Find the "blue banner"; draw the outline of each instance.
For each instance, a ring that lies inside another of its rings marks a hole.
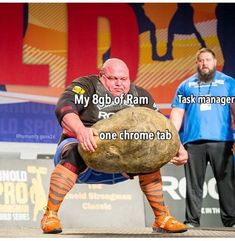
[[[59,125],[54,112],[55,105],[45,104],[39,103],[26,102],[22,103],[6,104],[1,104],[0,107],[1,118],[0,119],[0,141],[19,142],[47,143],[57,143],[59,139],[61,131],[61,127]]]

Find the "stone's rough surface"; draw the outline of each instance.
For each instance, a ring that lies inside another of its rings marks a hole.
[[[178,152],[180,143],[178,133],[172,123],[163,115],[151,109],[143,107],[131,107],[120,111],[115,114],[108,119],[101,120],[94,124],[93,127],[99,133],[103,132],[110,133],[116,132],[118,137],[114,140],[101,140],[99,134],[96,138],[97,147],[96,151],[92,153],[86,152],[78,145],[79,152],[88,166],[98,171],[110,173],[124,172],[131,173],[149,173],[157,170],[171,160],[176,154]],[[148,139],[150,139],[149,132],[155,133],[153,140],[145,140],[136,139],[134,138],[144,132],[148,134]],[[136,133],[131,140],[121,140],[122,134],[126,129],[126,133],[134,132]],[[164,139],[160,140],[167,132],[172,135],[170,139]]]

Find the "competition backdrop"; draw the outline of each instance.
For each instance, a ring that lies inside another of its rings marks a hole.
[[[226,73],[235,77],[235,28],[235,4],[195,3],[147,3],[143,4],[113,3],[100,4],[64,3],[31,3],[27,4],[19,3],[0,3],[0,29],[1,33],[0,44],[0,110],[1,114],[0,123],[0,141],[21,142],[52,143],[57,142],[60,129],[56,123],[53,111],[56,100],[65,87],[75,78],[79,76],[96,73],[103,61],[109,57],[118,57],[124,59],[130,67],[132,81],[150,91],[164,114],[169,114],[169,107],[177,85],[184,79],[195,72],[195,53],[202,45],[214,49],[218,59],[218,67]]]
[[[0,114],[0,147],[20,142],[38,145],[43,143],[54,144],[58,141],[60,130],[54,115],[54,106],[59,96],[67,85],[78,76],[96,73],[103,61],[109,57],[118,57],[124,59],[130,67],[132,81],[138,85],[147,89],[153,96],[163,113],[168,115],[170,110],[170,104],[177,86],[184,79],[195,72],[195,53],[201,47],[206,46],[213,49],[217,56],[219,69],[235,78],[235,4],[195,3],[169,3],[121,4],[113,3],[99,4],[31,3],[27,4],[19,3],[0,3],[0,9]],[[15,225],[38,226],[46,199],[45,194],[48,188],[48,177],[51,170],[52,160],[23,160],[20,156],[8,157],[3,147],[1,151],[0,194],[0,220],[2,225]],[[95,191],[91,191],[96,187],[83,186],[80,190],[75,189],[68,199],[76,207],[79,200],[78,212],[84,214],[96,209],[106,218],[100,225],[107,225],[107,220],[111,221],[110,214],[110,207],[118,216],[119,224],[125,226],[119,207],[124,205],[129,217],[134,213],[133,220],[133,226],[144,226],[143,207],[143,197],[138,194],[137,185],[128,183],[114,190],[104,186]],[[175,215],[183,221],[184,212],[184,190],[185,186],[183,171],[167,165],[163,170],[164,187],[168,204]],[[203,222],[207,225],[221,225],[219,218],[218,198],[214,181],[209,171],[206,183],[204,205],[202,210]],[[90,200],[94,197],[89,192],[99,192],[103,195],[97,196],[108,205],[94,206],[99,203]],[[114,192],[120,194],[116,205],[110,205],[110,196]],[[145,204],[146,225],[150,225],[152,221],[151,213]],[[79,219],[65,225],[71,226],[82,225]],[[130,205],[125,206],[132,200],[136,205],[137,211]],[[68,210],[62,211],[64,215],[72,215]],[[83,225],[87,226],[89,222],[84,221]],[[112,225],[116,226],[118,222],[113,221]],[[108,197],[102,194],[108,193]]]
[[[138,178],[113,185],[95,184],[97,185],[78,184],[69,192],[61,206],[59,213],[64,228],[77,228],[81,227],[86,228],[104,227],[111,228],[137,228],[150,227],[154,219],[152,212],[138,185]],[[40,223],[47,201],[48,186],[50,174],[53,169],[53,160],[39,159],[21,159],[19,154],[4,154],[0,153],[0,190],[0,223],[1,227],[40,227]],[[168,164],[162,168],[163,189],[166,203],[172,214],[179,220],[184,221],[185,185],[185,180],[182,167],[175,168],[173,165]],[[204,185],[204,198],[201,211],[202,215],[201,225],[205,227],[221,227],[220,212],[218,204],[218,194],[216,189],[215,180],[212,176],[211,170],[209,167],[206,177],[206,181]]]

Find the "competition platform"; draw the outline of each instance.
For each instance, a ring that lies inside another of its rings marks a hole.
[[[129,229],[119,228],[90,228],[68,229],[64,229],[62,233],[58,234],[43,234],[40,228],[24,228],[6,229],[0,228],[0,238],[22,238],[26,237],[35,238],[145,238],[143,237],[152,238],[180,238],[178,237],[187,238],[210,238],[214,237],[219,238],[235,238],[235,228],[196,228],[190,229],[186,232],[182,233],[152,233],[152,228],[136,228],[138,229],[133,228]]]

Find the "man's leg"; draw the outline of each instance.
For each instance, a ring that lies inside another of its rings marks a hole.
[[[212,169],[217,182],[218,191],[219,195],[220,213],[223,224],[227,227],[232,227],[235,223],[235,166],[233,158],[232,148],[233,142],[209,142],[208,145],[208,150]]]
[[[162,181],[161,177],[160,170],[153,173],[142,175],[139,176],[139,180],[141,189],[146,196],[147,199],[154,213],[155,217],[155,221],[153,224],[153,229],[154,231],[163,232],[170,232],[174,233],[183,232],[187,230],[187,228],[185,224],[179,222],[169,215],[169,212],[166,207],[164,203],[163,193],[162,188]]]
[[[60,221],[57,215],[57,213],[65,196],[72,188],[76,182],[79,173],[85,170],[86,166],[78,153],[77,149],[77,145],[78,144],[74,143],[69,145],[62,155],[61,162],[57,164],[51,175],[50,182],[50,186],[46,211],[41,221],[41,227],[44,233],[58,233],[62,232]]]
[[[201,210],[203,194],[203,187],[205,176],[207,164],[206,151],[206,142],[197,142],[185,145],[188,152],[189,158],[187,164],[184,165],[185,170],[186,184],[186,212],[185,223],[196,227],[200,226],[200,222]]]

